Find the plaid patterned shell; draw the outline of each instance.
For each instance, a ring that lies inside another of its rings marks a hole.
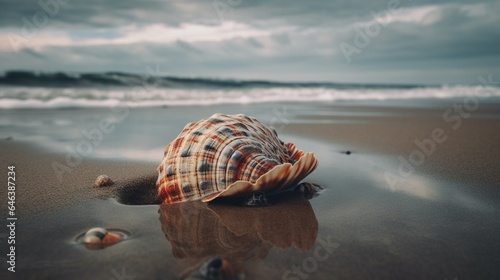
[[[237,115],[214,114],[210,117],[187,125],[175,140],[166,147],[163,159],[157,170],[159,174],[157,184],[159,197],[164,204],[168,204],[201,199],[209,201],[219,196],[237,196],[246,195],[258,190],[265,192],[277,192],[298,183],[302,179],[315,169],[318,162],[312,153],[305,155],[291,143],[285,144],[279,139],[275,130],[264,125],[256,119],[241,114]]]

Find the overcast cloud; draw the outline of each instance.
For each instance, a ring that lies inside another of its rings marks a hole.
[[[414,0],[354,1],[231,0],[169,1],[102,1],[50,0],[33,1],[21,0],[0,0],[0,72],[11,69],[84,72],[115,71],[145,73],[146,66],[159,64],[162,71],[178,76],[307,81],[449,84],[477,83],[477,75],[492,73],[500,76],[500,3],[496,1],[421,1]]]

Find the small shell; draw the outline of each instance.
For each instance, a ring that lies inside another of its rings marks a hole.
[[[110,186],[114,184],[114,183],[109,176],[105,175],[102,175],[98,176],[95,182],[95,186],[100,187]]]
[[[83,242],[86,244],[93,245],[111,245],[118,242],[122,240],[124,238],[120,235],[112,232],[100,227],[96,227],[91,229],[86,232],[83,238]]]
[[[158,168],[159,175],[157,180],[158,194],[162,203],[167,204],[201,199],[205,202],[211,201],[219,196],[243,196],[258,191],[266,193],[278,192],[294,186],[316,168],[317,160],[312,152],[306,154],[291,143],[286,144],[279,139],[275,130],[263,124],[256,119],[241,114],[237,115],[214,114],[210,117],[187,125],[176,139],[167,145],[162,162]]]

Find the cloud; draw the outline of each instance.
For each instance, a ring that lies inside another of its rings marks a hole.
[[[407,63],[411,61],[434,60],[440,60],[444,63],[449,63],[450,59],[459,60],[474,57],[492,56],[498,59],[500,55],[500,30],[493,25],[495,14],[500,12],[500,5],[490,7],[491,13],[484,14],[484,4],[466,6],[450,5],[422,7],[418,9],[412,9],[397,15],[388,25],[380,30],[379,36],[372,38],[371,44],[360,54],[362,62],[386,61],[390,60],[401,63]],[[345,40],[353,40],[351,37]]]
[[[481,71],[497,71],[500,64],[500,37],[499,22],[500,4],[492,1],[400,1],[399,12],[377,19],[380,30],[360,52],[353,55],[349,64],[338,45],[345,42],[355,46],[356,27],[363,31],[366,25],[374,22],[374,15],[388,12],[388,3],[398,0],[370,1],[352,0],[354,1],[325,0],[312,2],[283,0],[270,1],[250,0],[226,2],[234,5],[221,21],[210,0],[186,1],[70,1],[65,5],[60,5],[59,10],[54,16],[50,16],[47,24],[39,28],[35,35],[18,42],[17,53],[12,47],[12,36],[23,36],[24,17],[33,23],[33,15],[45,9],[34,1],[20,0],[16,1],[0,0],[0,71],[12,69],[91,71],[112,71],[141,72],[148,63],[159,63],[170,68],[169,72],[175,75],[188,75],[291,80],[320,80],[354,82],[400,82],[445,83],[462,82],[468,77],[474,78]],[[42,3],[53,3],[60,0],[42,0]]]
[[[290,40],[288,34],[286,33],[278,33],[276,34],[272,34],[271,38],[276,42],[277,42],[282,45],[286,45],[290,44]]]
[[[247,25],[235,22],[225,22],[219,25],[207,25],[186,23],[174,27],[157,24],[137,26],[135,24],[122,26],[112,30],[103,30],[89,31],[85,32],[85,36],[81,36],[82,32],[67,32],[43,30],[31,39],[29,36],[27,41],[20,45],[25,47],[39,50],[48,47],[71,46],[121,45],[140,43],[170,43],[180,41],[193,43],[200,42],[207,42],[214,41],[218,42],[237,37],[248,38],[256,36],[267,36],[272,31],[263,29],[257,29]],[[3,43],[0,47],[0,51],[13,51],[10,44],[12,32],[0,36]],[[22,36],[23,32],[17,35]]]
[[[259,49],[263,47],[263,46],[259,41],[252,37],[250,37],[246,40],[249,45],[255,48],[259,48]]]

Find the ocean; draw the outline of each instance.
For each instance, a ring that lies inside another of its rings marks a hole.
[[[489,96],[500,97],[500,88],[488,84],[486,88],[479,80],[477,85],[437,85],[433,86],[415,85],[365,84],[351,84],[319,82],[293,82],[249,81],[199,78],[157,77],[113,72],[77,74],[71,73],[45,73],[21,71],[9,71],[0,76],[0,109],[28,109],[90,108],[122,106],[134,107],[151,107],[262,103],[277,102],[297,103],[312,102],[330,103],[352,101],[427,99],[443,99],[473,97],[480,91],[488,90]]]

